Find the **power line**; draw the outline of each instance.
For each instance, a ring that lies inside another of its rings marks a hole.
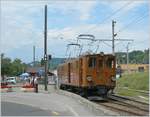
[[[111,47],[113,46],[103,41],[103,43],[109,47]]]
[[[137,23],[142,20],[147,16],[149,15],[148,14],[144,15],[144,16],[139,18],[132,21],[128,24],[123,27],[124,28],[118,29],[120,30],[116,33],[119,33],[123,31],[127,28],[133,24]]]
[[[102,20],[99,24],[101,24],[106,21],[110,18],[116,14],[129,5],[134,1],[131,1],[127,3],[118,9],[108,16]],[[87,30],[86,33],[90,31],[88,30],[90,30],[94,28],[97,26],[97,25],[93,27],[91,27],[91,29]]]

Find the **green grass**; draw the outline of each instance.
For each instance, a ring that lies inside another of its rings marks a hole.
[[[145,101],[149,101],[148,100],[148,95],[146,95],[143,93],[135,91],[134,90],[139,90],[148,91],[149,89],[149,74],[150,73],[146,72],[141,73],[143,72],[139,73],[136,73],[122,76],[121,78],[117,80],[116,84],[115,93],[120,94],[118,95],[128,96],[132,97],[139,98],[139,96],[143,96],[143,97],[147,98]],[[132,90],[128,90],[128,89],[132,89]]]
[[[149,73],[148,72],[144,72],[142,73],[136,73],[122,76],[121,78],[117,80],[117,86],[120,87],[127,87],[131,89],[140,90],[144,90],[148,91],[149,89]]]

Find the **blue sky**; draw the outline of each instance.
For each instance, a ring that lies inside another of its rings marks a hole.
[[[130,51],[135,50],[143,50],[149,47],[149,37],[150,39],[149,28],[150,23],[149,14],[149,4],[148,0],[135,1],[131,0],[125,1],[111,1],[105,0],[101,1],[91,0],[87,1],[81,0],[73,1],[62,1],[58,0],[54,1],[47,0],[41,1],[40,0],[24,1],[19,2],[18,0],[11,1],[9,0],[2,0],[1,5],[1,33],[1,52],[5,53],[5,55],[12,58],[19,58],[26,62],[32,61],[32,49],[34,44],[36,47],[36,60],[40,60],[43,56],[44,35],[43,31],[44,15],[44,5],[47,4],[48,6],[48,53],[52,54],[52,57],[65,57],[66,49],[66,45],[74,40],[80,34],[86,33],[94,35],[97,38],[111,38],[111,24],[112,20],[116,20],[115,32],[118,32],[118,36],[116,38],[130,38],[135,40],[130,45]],[[95,42],[91,48],[95,49],[97,46],[99,44],[100,48],[99,48],[98,52],[103,51],[106,53],[111,53],[111,42],[106,44],[102,42],[100,43],[96,43]],[[121,51],[126,51],[126,46],[128,42],[116,42],[116,52]],[[74,52],[72,48],[70,48],[70,52]],[[90,42],[80,42],[86,44]],[[121,29],[119,33],[118,31]],[[85,49],[87,49],[85,45]]]

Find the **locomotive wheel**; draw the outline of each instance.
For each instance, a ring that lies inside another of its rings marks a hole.
[[[83,91],[83,97],[87,98],[88,96],[88,92],[86,88],[84,88]]]
[[[63,89],[62,85],[60,85],[60,89]]]

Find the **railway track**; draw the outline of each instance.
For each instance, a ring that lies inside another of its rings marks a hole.
[[[111,95],[111,97],[110,95],[106,101],[93,101],[96,103],[109,109],[113,111],[115,111],[119,113],[121,115],[125,115],[140,116],[148,116],[149,114],[149,104],[142,102],[134,100],[124,97],[115,95]]]

